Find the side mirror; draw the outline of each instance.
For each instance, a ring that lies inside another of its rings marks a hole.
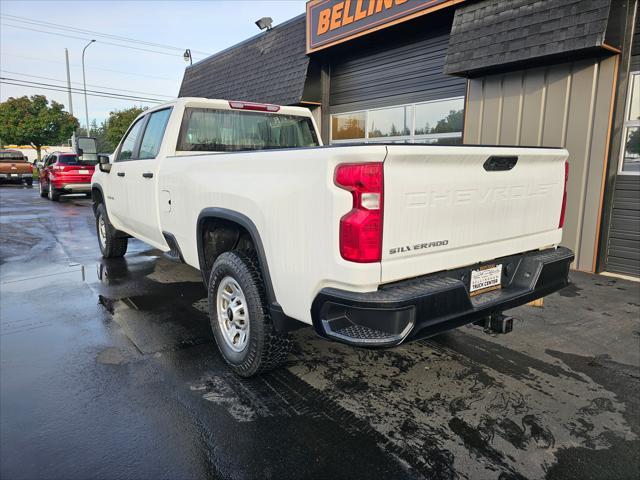
[[[98,158],[98,166],[101,172],[109,173],[111,169],[112,164],[111,166],[110,160],[108,155],[100,155],[99,153]]]

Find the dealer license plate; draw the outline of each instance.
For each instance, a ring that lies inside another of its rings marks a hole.
[[[85,169],[80,169],[79,172],[79,174],[89,174],[89,170]]]
[[[477,270],[472,270],[470,284],[470,294],[475,295],[497,289],[501,288],[501,283],[502,265],[483,267]]]

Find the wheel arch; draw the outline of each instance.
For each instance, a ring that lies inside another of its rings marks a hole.
[[[215,207],[210,207],[202,210],[198,216],[196,230],[198,261],[206,286],[209,278],[205,278],[207,272],[203,240],[203,227],[208,220],[222,220],[236,224],[244,229],[250,236],[255,249],[261,270],[270,311],[272,319],[277,330],[281,332],[292,330],[304,325],[300,322],[285,315],[281,307],[276,298],[269,269],[267,258],[258,228],[249,217],[239,212],[225,208]]]
[[[106,207],[106,203],[104,200],[104,194],[102,188],[99,184],[93,184],[91,189],[92,207],[95,215],[97,207],[100,203],[105,203]]]

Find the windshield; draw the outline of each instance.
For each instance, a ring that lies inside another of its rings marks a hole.
[[[239,151],[273,149],[311,147],[318,146],[318,140],[311,119],[307,117],[259,112],[207,109],[203,108],[186,108],[182,123],[177,147],[177,151]]]
[[[27,158],[20,152],[12,151],[4,151],[0,153],[0,162],[26,162]]]
[[[96,165],[98,160],[85,160],[87,159],[79,160],[76,154],[67,154],[65,155],[59,155],[57,162],[61,164],[73,166],[74,165]]]

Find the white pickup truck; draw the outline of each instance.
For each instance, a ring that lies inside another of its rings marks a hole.
[[[285,361],[290,343],[288,332],[297,326],[312,325],[320,336],[357,346],[386,347],[433,335],[472,322],[484,322],[493,329],[504,331],[510,327],[502,312],[566,287],[573,253],[560,245],[566,200],[567,154],[566,149],[400,144],[366,144],[323,147],[310,112],[305,108],[183,97],[174,102],[144,112],[131,126],[111,158],[102,155],[91,183],[100,250],[105,258],[124,256],[130,235],[200,270],[208,290],[210,321],[220,353],[236,373],[247,377]]]

